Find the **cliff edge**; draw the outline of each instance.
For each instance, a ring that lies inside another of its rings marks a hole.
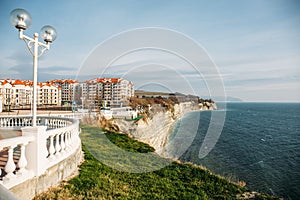
[[[214,110],[218,108],[215,103],[211,101],[204,101],[199,103],[191,101],[192,102],[183,102],[170,105],[166,106],[165,104],[154,104],[149,106],[149,103],[146,109],[141,105],[135,105],[140,108],[139,116],[143,117],[137,120],[114,119],[110,121],[110,125],[105,127],[110,130],[114,131],[118,131],[129,135],[130,136],[155,148],[156,153],[163,155],[163,150],[166,145],[168,141],[169,136],[177,120],[189,112],[195,111],[208,110]]]

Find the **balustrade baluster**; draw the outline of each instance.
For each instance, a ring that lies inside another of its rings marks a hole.
[[[66,131],[66,136],[65,134],[66,140],[66,150],[70,150],[70,142],[69,131]]]
[[[60,137],[58,133],[56,136],[56,137],[55,141],[56,139],[55,148],[56,152],[55,155],[59,155],[60,153],[61,147],[59,143],[59,139]]]
[[[72,128],[70,131],[70,133],[72,144],[75,142],[75,133],[74,135],[75,131],[74,133],[75,130]]]
[[[66,144],[65,146],[65,142],[64,139],[65,141],[64,132],[62,132],[61,135],[61,144],[62,152],[66,151],[65,150]]]
[[[8,179],[13,178],[15,175],[13,173],[16,168],[16,166],[13,160],[13,150],[15,146],[10,146],[8,152],[8,159],[6,165],[4,169],[7,174],[4,178],[5,180]]]
[[[54,136],[50,136],[50,141],[49,148],[48,152],[49,150],[49,157],[51,160],[54,156],[55,150],[53,142],[54,138]]]
[[[69,134],[69,145],[71,148],[72,144],[71,131],[70,129],[68,136]]]
[[[17,171],[18,176],[19,174],[23,174],[26,170],[25,168],[27,165],[27,161],[25,153],[25,150],[26,144],[20,144],[20,157],[18,163],[18,167],[20,168],[18,172]]]

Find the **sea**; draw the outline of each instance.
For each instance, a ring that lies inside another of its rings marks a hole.
[[[256,191],[275,195],[278,197],[295,200],[300,199],[300,103],[228,103],[225,110],[226,114],[224,125],[222,130],[212,150],[204,157],[199,156],[199,152],[207,132],[213,112],[220,112],[218,111],[212,111],[192,112],[187,114],[178,121],[170,137],[171,139],[181,131],[193,130],[195,133],[186,151],[178,158],[183,161],[190,162],[203,166],[215,173],[235,181],[244,181],[249,189]],[[192,126],[197,126],[197,128],[191,129]]]

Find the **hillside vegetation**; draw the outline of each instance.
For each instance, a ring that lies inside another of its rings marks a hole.
[[[101,136],[106,136],[112,142],[119,147],[127,151],[145,153],[154,151],[154,149],[148,145],[129,138],[123,134],[108,132],[97,127],[87,126],[82,126],[82,130],[81,137],[84,145],[85,138],[91,138],[89,145],[94,145],[98,147],[92,150],[97,151],[92,154],[83,145],[83,149],[85,156],[85,160],[80,167],[80,174],[67,182],[62,183],[59,187],[53,188],[35,198],[36,200],[45,199],[125,199],[199,199],[203,200],[212,199],[236,199],[238,194],[244,194],[249,190],[218,176],[214,175],[209,171],[190,164],[184,164],[176,162],[172,162],[166,167],[156,171],[144,173],[131,173],[118,171],[108,166],[103,164],[93,157],[94,153],[100,153],[109,152],[108,148]],[[269,196],[258,194],[254,199],[276,199]]]

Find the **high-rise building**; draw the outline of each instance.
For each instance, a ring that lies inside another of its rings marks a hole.
[[[130,97],[134,96],[134,86],[132,82],[121,78],[97,78],[93,79],[77,84],[75,91],[81,94],[76,96],[81,98],[75,98],[75,100],[83,103],[87,106],[101,106],[118,107],[128,105]]]
[[[65,79],[67,80],[54,80],[48,81],[48,83],[55,84],[61,87],[61,104],[64,105],[71,105],[74,97],[74,92],[75,88],[78,84],[78,81],[70,79]]]

